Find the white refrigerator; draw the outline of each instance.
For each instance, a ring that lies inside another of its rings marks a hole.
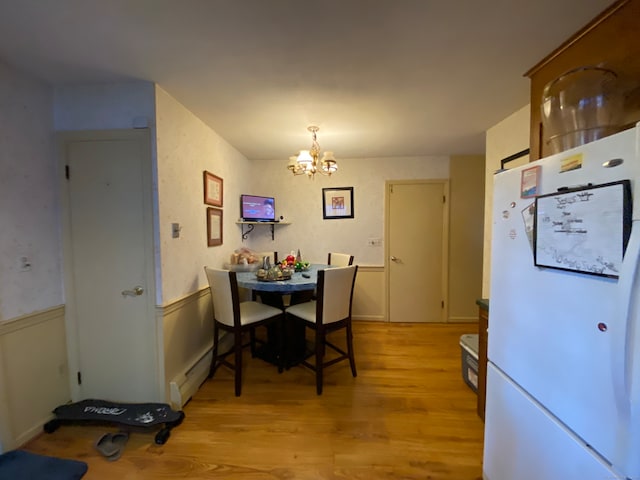
[[[483,476],[487,480],[640,480],[640,196],[640,160],[640,124],[634,128],[520,167],[497,173],[494,178],[491,277]]]

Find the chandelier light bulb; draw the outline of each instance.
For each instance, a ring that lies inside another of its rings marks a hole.
[[[301,164],[307,164],[311,165],[312,164],[314,159],[313,158],[310,154],[309,150],[301,150],[297,158],[297,162]]]

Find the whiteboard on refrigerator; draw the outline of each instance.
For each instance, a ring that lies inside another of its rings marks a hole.
[[[621,181],[566,190],[536,197],[534,221],[534,262],[536,266],[552,268],[614,278],[618,278],[631,227],[631,191],[629,179]]]

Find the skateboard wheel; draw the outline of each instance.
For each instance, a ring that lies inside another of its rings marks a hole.
[[[45,423],[44,427],[43,427],[45,432],[48,433],[52,433],[58,429],[60,425],[60,422],[56,420],[50,420],[49,422]]]
[[[173,425],[173,426],[177,426],[181,424],[183,421],[185,417],[185,415],[183,411],[180,411],[179,413],[179,417]]]
[[[159,445],[162,445],[166,443],[170,435],[170,429],[166,428],[163,428],[156,434],[155,439],[155,443]]]

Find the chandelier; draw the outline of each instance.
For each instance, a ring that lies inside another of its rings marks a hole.
[[[320,151],[320,147],[317,141],[316,132],[320,129],[316,126],[310,126],[306,129],[312,133],[312,144],[310,150],[301,150],[297,156],[292,156],[287,167],[295,176],[305,174],[311,178],[317,173],[329,176],[338,170],[337,162],[334,157],[333,152],[329,151],[324,152],[322,157],[319,161]]]

